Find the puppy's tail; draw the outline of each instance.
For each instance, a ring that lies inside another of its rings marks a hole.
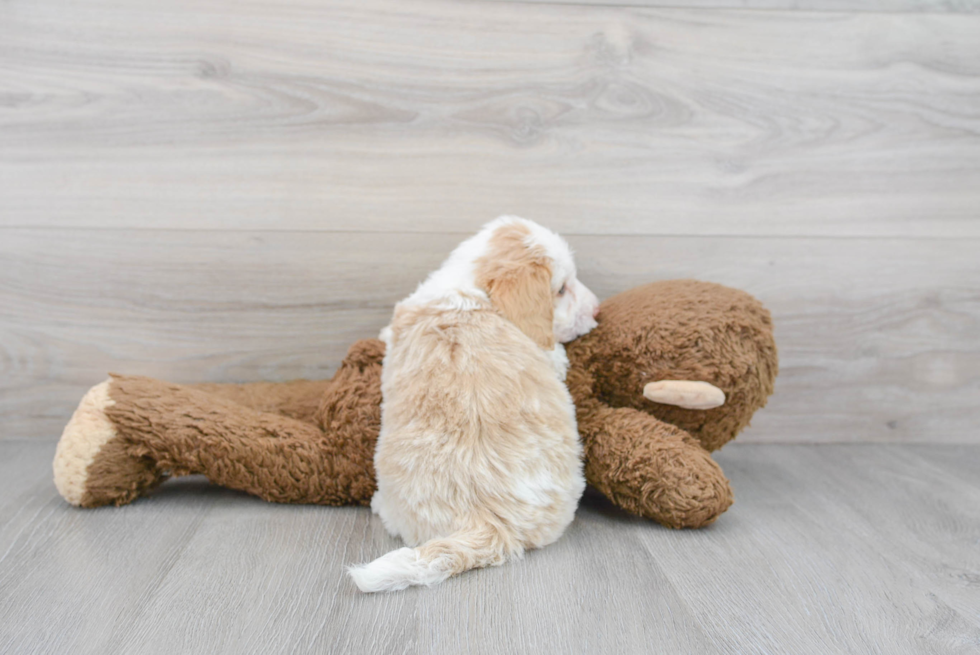
[[[370,563],[349,568],[348,572],[361,592],[397,591],[413,585],[435,585],[454,575],[472,569],[505,563],[509,553],[520,554],[521,550],[508,548],[499,531],[491,526],[482,526],[461,530],[447,537],[430,540],[416,548],[403,548],[390,552]]]

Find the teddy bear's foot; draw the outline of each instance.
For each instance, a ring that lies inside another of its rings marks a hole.
[[[95,507],[112,504],[122,505],[130,502],[161,482],[165,476],[155,470],[155,463],[144,457],[134,455],[106,413],[106,409],[114,404],[109,392],[112,381],[108,379],[90,389],[85,395],[65,428],[58,444],[53,464],[55,485],[62,497],[72,505],[84,507]]]

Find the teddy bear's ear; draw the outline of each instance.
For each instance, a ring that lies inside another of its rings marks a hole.
[[[495,308],[543,349],[550,350],[556,346],[553,327],[554,315],[554,304],[551,287],[552,270],[543,249],[537,246],[528,248],[526,240],[530,233],[524,225],[512,224],[502,226],[496,230],[489,240],[487,253],[476,262],[476,284],[485,290]]]
[[[677,380],[665,380],[645,384],[643,391],[644,397],[658,403],[678,406],[686,409],[703,410],[715,408],[724,405],[726,398],[724,392],[710,383],[699,381]]]

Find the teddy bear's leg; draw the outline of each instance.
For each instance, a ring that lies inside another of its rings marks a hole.
[[[374,449],[380,429],[381,405],[381,373],[385,347],[383,342],[375,339],[357,341],[351,345],[345,358],[322,395],[315,419],[324,432],[333,435],[340,441],[346,443],[349,450],[370,461],[373,472]]]
[[[358,395],[363,389],[351,390],[351,384],[367,388],[369,403],[380,405],[380,369],[385,350],[384,343],[377,339],[362,339],[351,345],[333,380],[296,380],[285,382],[217,383],[201,383],[185,385],[186,387],[224,398],[258,411],[277,413],[306,422],[318,422],[318,412],[323,404],[325,394],[335,398],[338,392],[355,399],[365,398]],[[375,400],[373,391],[376,386],[378,392]]]
[[[695,528],[710,524],[732,504],[733,499],[728,480],[706,450],[688,433],[642,412],[629,408],[608,408],[595,401],[579,407],[579,428],[585,448],[587,481],[619,506],[672,528]]]
[[[141,377],[115,376],[89,393],[65,431],[55,459],[56,484],[68,502],[87,507],[130,502],[169,475],[203,474],[216,484],[249,492],[270,501],[330,504],[367,503],[374,489],[374,470],[351,465],[343,445],[321,431],[316,425],[273,413],[255,411],[227,399],[177,385]]]
[[[218,383],[202,383],[186,385],[186,387],[224,398],[258,411],[275,413],[302,421],[312,423],[325,391],[331,385],[331,380],[296,380],[282,383],[270,382],[258,382],[238,384]]]

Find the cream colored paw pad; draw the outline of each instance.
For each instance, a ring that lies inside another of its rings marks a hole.
[[[85,494],[89,467],[105,444],[116,435],[115,427],[106,415],[105,408],[115,404],[109,394],[110,380],[106,380],[90,389],[85,395],[65,428],[58,444],[53,464],[55,484],[60,494],[70,503],[77,506],[81,504]]]

